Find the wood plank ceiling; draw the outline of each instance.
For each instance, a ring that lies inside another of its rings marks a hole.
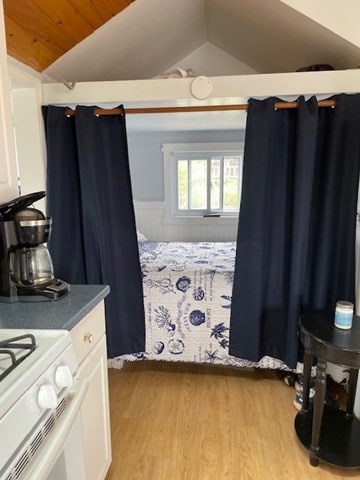
[[[7,51],[10,56],[41,73],[45,69],[61,56],[92,33],[102,25],[131,4],[135,0],[3,0],[7,46]]]

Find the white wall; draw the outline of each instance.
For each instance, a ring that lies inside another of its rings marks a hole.
[[[21,192],[22,195],[38,191],[45,190],[45,170],[43,157],[42,138],[37,123],[33,120],[38,117],[39,113],[38,111],[39,107],[37,103],[36,92],[32,89],[12,89],[13,118],[15,133],[15,139],[19,171]]]
[[[44,129],[41,111],[42,100],[41,79],[38,73],[9,57],[9,72],[11,84],[12,113],[16,147],[16,153],[19,173],[21,193],[22,195],[33,192],[45,190],[45,152]],[[45,210],[45,200],[41,200],[35,205],[38,209]]]
[[[171,70],[177,67],[181,68],[185,70],[190,69],[194,72],[194,76],[198,76],[203,75],[207,76],[228,75],[235,75],[252,74],[257,73],[255,70],[217,47],[212,43],[207,41],[203,45],[175,64]]]
[[[2,0],[0,0],[0,204],[13,199],[18,195],[18,174],[16,166],[16,153],[11,120],[11,101],[9,93],[9,82],[6,49],[6,43],[4,19],[3,4]]]
[[[148,240],[161,241],[212,241],[217,242],[224,241],[235,241],[237,236],[237,228],[238,222],[237,218],[193,218],[180,223],[169,223],[164,220],[165,208],[163,202],[141,202],[135,201],[134,205],[135,211],[136,222],[138,230],[146,236]]]
[[[280,0],[284,3],[295,9],[343,38],[360,48],[359,22],[360,14],[360,4],[358,0],[348,0],[341,2],[338,0],[326,0],[326,4],[320,0]]]

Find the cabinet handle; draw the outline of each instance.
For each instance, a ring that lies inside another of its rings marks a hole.
[[[93,342],[94,335],[92,333],[88,333],[84,335],[84,342],[86,342],[90,344]]]

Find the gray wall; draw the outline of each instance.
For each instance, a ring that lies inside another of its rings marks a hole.
[[[163,143],[186,143],[191,142],[195,143],[218,142],[238,142],[244,140],[244,130],[230,130],[224,131],[158,132],[128,132],[128,139],[129,157],[133,194],[134,200],[143,201],[164,201],[163,155],[161,148]]]

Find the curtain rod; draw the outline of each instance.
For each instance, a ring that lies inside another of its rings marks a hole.
[[[154,107],[134,108],[125,108],[124,110],[120,108],[109,109],[97,108],[94,109],[94,115],[98,116],[105,115],[120,115],[124,113],[127,114],[146,114],[169,113],[194,112],[213,111],[238,111],[242,110],[247,111],[248,108],[248,104],[235,104],[231,105],[215,105],[193,106]],[[275,110],[279,109],[293,109],[298,108],[298,102],[283,102],[276,102],[274,105]],[[334,108],[336,104],[335,100],[322,100],[318,102],[318,107],[329,107]],[[75,110],[66,107],[65,111],[65,115],[69,117],[75,115]]]

